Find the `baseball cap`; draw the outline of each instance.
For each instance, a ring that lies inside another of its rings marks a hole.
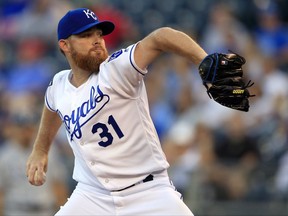
[[[97,28],[101,29],[103,33],[103,35],[107,35],[109,34],[114,30],[115,26],[112,22],[108,21],[100,21],[97,17],[94,12],[87,8],[79,8],[77,9],[68,11],[61,19],[58,24],[58,40],[63,39],[65,39],[72,35],[81,33],[82,32],[92,27],[97,26]]]

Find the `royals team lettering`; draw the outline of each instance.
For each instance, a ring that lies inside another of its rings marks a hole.
[[[83,102],[77,109],[72,110],[71,114],[67,115],[60,115],[65,126],[70,135],[70,139],[73,140],[73,137],[75,137],[79,140],[82,136],[82,132],[81,127],[84,125],[94,117],[99,111],[103,109],[105,105],[109,102],[110,98],[109,95],[105,94],[101,90],[99,86],[96,87],[92,86],[90,91],[90,95],[88,100]],[[89,118],[84,119],[87,115],[88,117]],[[93,114],[88,116],[91,113]]]

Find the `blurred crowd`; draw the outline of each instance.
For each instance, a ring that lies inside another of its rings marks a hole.
[[[65,59],[59,52],[56,33],[58,21],[69,9],[80,7],[88,7],[94,10],[101,20],[112,20],[116,25],[115,33],[105,37],[107,47],[110,53],[137,41],[158,27],[169,26],[185,32],[195,39],[208,53],[233,51],[245,57],[247,61],[244,67],[246,80],[255,82],[250,91],[257,96],[250,99],[250,109],[249,113],[236,111],[223,107],[209,98],[198,74],[197,67],[184,59],[170,54],[162,55],[149,69],[150,73],[146,77],[146,82],[152,117],[171,167],[169,171],[174,184],[186,199],[206,202],[211,201],[271,201],[288,202],[288,46],[288,2],[284,0],[164,0],[79,1],[35,0],[1,0],[0,5],[0,170],[0,214],[14,214],[25,211],[44,215],[61,205],[73,189],[75,182],[71,179],[73,163],[73,155],[66,140],[64,128],[60,130],[53,146],[47,178],[49,178],[45,187],[37,188],[30,186],[26,179],[25,168],[26,160],[30,152],[42,109],[46,87],[55,73],[68,67]]]

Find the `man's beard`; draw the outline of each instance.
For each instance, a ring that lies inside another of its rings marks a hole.
[[[89,53],[85,55],[83,54],[81,54],[74,49],[72,48],[71,52],[71,56],[76,65],[80,68],[86,71],[92,72],[94,73],[98,73],[99,71],[100,64],[105,61],[108,57],[108,51],[105,49],[103,49],[104,52],[95,56],[90,55]]]

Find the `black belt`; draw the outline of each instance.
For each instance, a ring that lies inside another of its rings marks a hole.
[[[154,177],[153,176],[151,173],[150,175],[149,175],[143,180],[137,183],[131,185],[122,189],[116,190],[111,191],[114,192],[119,192],[125,190],[134,186],[138,184],[144,183],[147,182],[152,181]]]

